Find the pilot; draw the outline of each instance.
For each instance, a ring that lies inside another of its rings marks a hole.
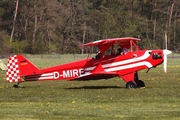
[[[101,51],[98,51],[96,54],[95,59],[100,59],[101,57]]]
[[[120,48],[118,48],[116,55],[123,55],[123,50]]]

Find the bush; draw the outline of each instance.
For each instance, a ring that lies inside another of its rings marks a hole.
[[[27,41],[16,41],[12,43],[11,44],[11,53],[15,53],[16,54],[20,53],[24,53],[24,51],[26,48],[28,44],[27,45]]]
[[[10,38],[8,34],[4,31],[0,31],[0,45],[1,45],[0,49],[0,53],[1,57],[9,54],[10,52],[9,38]]]

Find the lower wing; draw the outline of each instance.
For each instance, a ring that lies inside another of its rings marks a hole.
[[[70,79],[73,80],[92,80],[105,79],[109,79],[110,78],[119,76],[120,75],[114,72],[101,72],[99,73],[91,73],[87,75],[81,76],[74,79]]]

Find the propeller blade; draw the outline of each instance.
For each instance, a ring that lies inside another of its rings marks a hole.
[[[164,54],[164,73],[168,72],[167,71],[167,56],[168,55]]]
[[[169,50],[165,49],[164,51],[163,49],[164,59],[164,73],[168,72],[167,71],[167,55],[171,54],[172,52]]]

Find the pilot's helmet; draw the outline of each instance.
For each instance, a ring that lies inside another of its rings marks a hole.
[[[118,51],[120,52],[124,51],[120,48],[118,48]]]

